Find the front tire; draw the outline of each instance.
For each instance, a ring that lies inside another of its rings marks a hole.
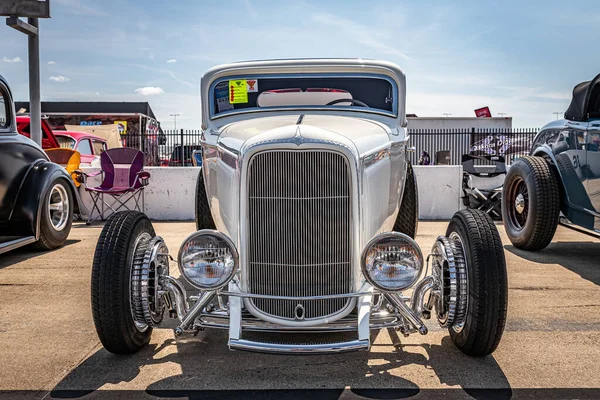
[[[400,207],[393,229],[393,231],[403,233],[409,236],[413,239],[416,237],[418,225],[418,189],[415,175],[411,163],[407,162],[405,186]]]
[[[130,292],[131,278],[134,257],[144,256],[149,241],[156,235],[150,221],[145,214],[135,211],[123,211],[112,215],[105,224],[97,244],[93,262],[91,287],[92,309],[93,318],[98,336],[102,344],[109,352],[117,354],[131,354],[137,352],[149,342],[151,336],[152,328],[135,322],[133,317]]]
[[[556,231],[559,219],[560,207],[560,188],[556,172],[550,164],[541,157],[527,156],[516,160],[511,166],[505,180],[502,197],[502,211],[504,224],[507,235],[514,246],[521,249],[534,251],[543,249],[551,242]]]
[[[481,211],[468,209],[457,212],[453,217],[447,229],[446,236],[451,239],[459,240],[462,246],[467,266],[467,306],[465,319],[461,325],[448,327],[452,342],[464,353],[473,356],[484,356],[490,354],[497,348],[503,333],[506,321],[508,294],[506,263],[502,243],[497,229],[489,215]]]
[[[49,189],[45,196],[44,200],[41,204],[40,223],[40,232],[38,241],[33,246],[40,250],[50,250],[63,246],[69,235],[71,229],[73,217],[73,197],[69,183],[64,178],[57,178],[49,185]]]

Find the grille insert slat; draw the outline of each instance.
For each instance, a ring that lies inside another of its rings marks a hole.
[[[351,291],[351,248],[350,244],[351,216],[350,181],[349,168],[345,157],[338,153],[316,150],[312,151],[272,151],[259,153],[250,160],[248,171],[248,189],[249,257],[248,280],[249,288],[252,293],[285,296],[311,296],[347,293]],[[334,314],[344,309],[350,300],[345,299],[303,301],[304,319],[312,319]],[[298,301],[252,299],[254,306],[260,311],[281,318],[294,319]]]

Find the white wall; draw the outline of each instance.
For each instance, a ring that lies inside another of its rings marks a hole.
[[[195,190],[197,176],[200,169],[196,167],[145,167],[146,171],[150,172],[151,176],[149,184],[144,190],[145,212],[151,219],[162,220],[194,220],[194,212]],[[84,193],[83,187],[80,187],[80,193],[90,211],[92,203],[88,192]],[[98,186],[101,182],[100,177],[88,178],[88,186]],[[99,170],[92,168],[81,168],[87,173]],[[105,196],[107,203],[111,197]]]
[[[433,166],[418,166],[413,166],[417,180],[419,205],[419,219],[450,219],[456,211],[462,208],[462,169],[462,165],[454,166],[439,165]]]
[[[201,169],[194,167],[146,167],[145,169],[151,173],[149,184],[145,189],[145,212],[151,219],[160,220],[194,220],[195,185],[198,173]],[[462,166],[414,166],[419,192],[420,219],[449,219],[461,206]],[[82,185],[80,193],[89,210],[91,210],[91,198]],[[102,182],[98,176],[88,180],[88,186],[97,186]],[[82,168],[85,172],[90,173],[98,170],[91,168]]]

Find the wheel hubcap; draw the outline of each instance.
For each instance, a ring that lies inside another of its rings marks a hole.
[[[518,214],[522,214],[524,212],[525,206],[525,201],[524,197],[522,193],[519,193],[516,198],[515,201],[515,208]]]
[[[521,177],[516,177],[509,185],[507,200],[509,205],[512,201],[513,207],[507,207],[507,217],[510,222],[516,229],[521,230],[525,227],[527,221],[529,208],[529,195],[526,183]]]
[[[68,196],[63,185],[57,184],[51,188],[48,204],[48,217],[51,225],[55,231],[61,231],[67,226],[69,215],[69,205]]]

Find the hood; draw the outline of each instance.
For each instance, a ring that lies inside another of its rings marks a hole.
[[[390,132],[388,127],[375,121],[364,119],[340,116],[322,115],[304,115],[302,121],[298,123],[301,114],[293,115],[264,117],[249,119],[232,123],[225,126],[220,130],[218,142],[226,148],[238,152],[247,141],[260,135],[292,139],[299,130],[301,135],[315,139],[330,140],[341,140],[345,143],[351,142],[357,152],[361,156],[374,150],[384,147],[390,143]]]

